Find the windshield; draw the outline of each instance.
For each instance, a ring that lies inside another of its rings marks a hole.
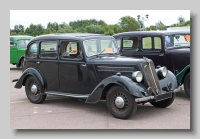
[[[118,52],[118,49],[116,44],[115,39],[91,39],[83,41],[84,48],[87,56],[89,57],[94,55],[103,54],[113,54]]]
[[[21,48],[26,48],[28,43],[29,43],[30,40],[18,40],[18,47]]]
[[[165,36],[165,46],[168,47],[184,46],[190,46],[190,34],[186,35],[169,35]]]

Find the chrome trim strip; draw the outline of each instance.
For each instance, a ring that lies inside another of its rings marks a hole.
[[[73,94],[69,93],[57,92],[52,91],[48,91],[44,93],[48,95],[53,95],[64,96],[76,98],[86,98],[84,99],[89,98],[87,97],[91,94],[84,94],[86,95],[78,94]]]

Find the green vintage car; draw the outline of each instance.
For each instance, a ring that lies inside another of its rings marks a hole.
[[[10,36],[10,64],[16,65],[16,67],[23,67],[24,57],[24,56],[28,42],[34,37],[30,36],[27,36],[23,35],[25,36]]]

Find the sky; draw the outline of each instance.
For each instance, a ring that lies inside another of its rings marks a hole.
[[[155,23],[159,21],[163,22],[166,26],[170,26],[170,25],[178,22],[178,17],[182,16],[183,17],[184,17],[186,21],[191,19],[190,18],[190,10],[10,10],[10,28],[13,29],[15,25],[19,25],[19,24],[23,25],[26,29],[31,23],[34,24],[41,24],[46,28],[48,22],[55,22],[59,23],[66,22],[67,24],[71,21],[75,21],[83,19],[91,19],[102,20],[108,24],[117,24],[120,18],[124,16],[130,16],[136,19],[137,19],[137,15],[139,15],[145,19],[144,23],[147,28],[151,25],[155,25]],[[146,20],[146,14],[148,14],[149,15],[148,20]]]

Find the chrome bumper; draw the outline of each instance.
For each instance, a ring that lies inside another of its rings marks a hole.
[[[165,94],[160,95],[156,96],[152,96],[141,98],[137,98],[136,97],[135,102],[140,102],[152,100],[154,99],[157,100],[158,98],[161,99],[166,96],[165,100],[166,99],[170,97],[166,97],[169,96],[173,93],[176,93],[182,90],[182,87],[180,86],[176,89],[175,89],[172,91]]]

